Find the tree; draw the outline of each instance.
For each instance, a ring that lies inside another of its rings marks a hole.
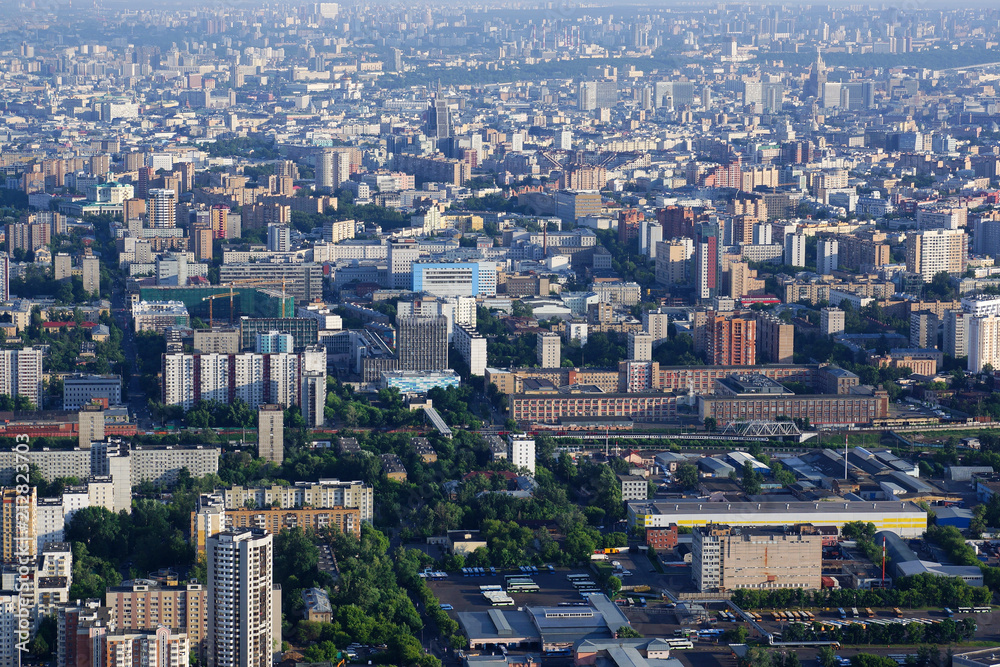
[[[722,636],[723,641],[730,644],[745,644],[749,637],[749,632],[745,626],[741,625],[728,629]]]
[[[851,667],[898,667],[896,661],[884,656],[879,656],[871,654],[859,653],[851,658]]]
[[[608,578],[607,587],[609,596],[613,599],[617,597],[621,590],[622,586],[622,581],[616,576],[613,575]]]
[[[704,424],[706,431],[713,432],[717,430],[717,420],[712,417],[706,417],[704,420]]]
[[[642,638],[641,634],[630,626],[622,626],[617,630],[616,634],[618,639],[629,638]]]
[[[699,478],[698,469],[694,464],[688,463],[679,465],[675,473],[675,477],[679,485],[684,489],[692,489],[698,487]]]
[[[820,648],[818,657],[821,667],[839,667],[839,662],[836,653],[832,647],[828,646],[824,646]]]

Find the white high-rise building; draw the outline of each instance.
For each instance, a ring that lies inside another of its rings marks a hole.
[[[350,174],[350,156],[349,152],[325,149],[316,156],[316,187],[334,190],[339,189],[343,183],[349,180]]]
[[[785,240],[784,264],[795,267],[805,267],[806,263],[806,238],[804,234],[786,234]]]
[[[536,356],[539,366],[543,368],[558,368],[561,364],[561,341],[560,337],[557,333],[549,332],[542,332],[537,334],[536,349]]]
[[[668,338],[670,319],[670,313],[664,310],[656,310],[652,311],[644,311],[642,314],[643,331],[652,337],[652,344],[654,347]]]
[[[463,325],[457,325],[454,329],[453,343],[456,350],[469,366],[471,375],[478,376],[485,376],[485,370],[487,366],[487,339],[476,331],[474,327]]]
[[[638,361],[649,361],[652,357],[653,338],[649,333],[635,332],[628,333],[628,356],[629,360]]]
[[[993,315],[982,317],[970,317],[968,323],[968,359],[967,370],[974,372],[981,372],[985,366],[989,365],[995,369],[1000,368],[1000,317]]]
[[[908,272],[920,274],[924,282],[930,282],[937,273],[961,274],[965,272],[967,265],[968,237],[964,230],[932,229],[909,234],[906,240],[906,268]]]
[[[820,317],[820,329],[822,334],[827,335],[834,335],[845,331],[845,312],[839,308],[833,307],[821,308]]]
[[[393,289],[412,289],[412,264],[419,259],[419,250],[416,242],[408,240],[389,243],[387,257],[389,277],[389,287]]]
[[[272,587],[273,566],[272,535],[261,529],[241,529],[216,534],[207,539],[208,618],[207,645],[207,662],[209,667],[271,667],[274,653],[280,649],[280,627],[275,627],[275,609],[280,607],[280,601]]]
[[[19,395],[26,397],[38,408],[42,408],[43,388],[43,351],[39,348],[28,347],[18,350],[0,350],[0,394],[8,395],[12,398]]]
[[[535,471],[536,454],[535,453],[535,441],[526,437],[515,434],[508,434],[508,460],[518,469],[525,468],[533,475]]]
[[[279,224],[269,224],[267,230],[267,249],[271,252],[289,252],[291,248],[290,235],[290,229],[288,226]]]
[[[972,316],[962,311],[945,311],[944,316],[944,332],[943,341],[944,345],[943,352],[955,359],[969,356],[968,324]]]
[[[153,229],[162,228],[171,228],[176,227],[176,215],[177,199],[176,192],[172,189],[155,189],[149,189],[147,204],[148,227]]]
[[[821,239],[817,245],[817,273],[821,275],[827,275],[838,269],[839,261],[839,242],[834,239]]]
[[[0,252],[0,302],[5,302],[10,299],[9,280],[10,256],[5,252]]]

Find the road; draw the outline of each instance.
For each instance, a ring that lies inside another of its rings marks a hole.
[[[132,371],[128,379],[129,409],[135,420],[140,431],[152,428],[152,417],[148,405],[148,400],[141,386],[137,363],[137,354],[135,342],[135,334],[130,322],[128,302],[124,287],[118,279],[112,285],[112,312],[116,323],[123,333],[122,349],[125,358],[132,366]]]

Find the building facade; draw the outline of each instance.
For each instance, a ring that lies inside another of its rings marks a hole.
[[[737,527],[709,525],[696,528],[693,532],[692,549],[692,576],[699,592],[725,592],[740,589],[766,590],[784,588],[795,588],[805,590],[818,590],[821,586],[822,564],[822,536],[805,534],[799,531],[753,527]]]

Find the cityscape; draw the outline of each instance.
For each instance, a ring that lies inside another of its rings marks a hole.
[[[995,3],[807,4],[493,2],[477,3],[151,3],[9,0],[0,17],[0,667],[802,667],[997,667],[1000,657],[1000,12]]]

